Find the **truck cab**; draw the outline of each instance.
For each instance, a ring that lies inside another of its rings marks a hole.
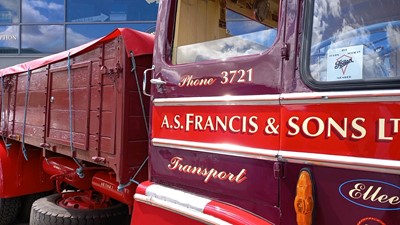
[[[400,138],[399,133],[400,113],[400,2],[391,0],[334,0],[166,0],[160,2],[152,67],[144,72],[143,92],[150,97],[149,180],[140,184],[136,192],[131,224],[280,224],[285,225],[338,224],[361,225],[396,225],[400,218]]]

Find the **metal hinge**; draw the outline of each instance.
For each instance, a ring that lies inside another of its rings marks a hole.
[[[287,60],[289,59],[289,45],[286,43],[284,43],[281,49],[281,55],[282,59]]]
[[[114,83],[118,77],[119,79],[120,74],[123,70],[119,62],[117,62],[114,68],[108,68],[104,65],[100,65],[100,70],[102,75],[109,77]]]
[[[284,175],[283,170],[283,163],[281,162],[275,162],[273,166],[274,176],[275,179],[278,179],[283,178]]]

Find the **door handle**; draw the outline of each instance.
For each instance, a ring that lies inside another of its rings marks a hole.
[[[151,97],[151,95],[146,92],[147,78],[147,73],[151,71],[154,71],[155,70],[155,66],[153,64],[152,67],[148,69],[147,68],[144,72],[143,84],[142,91],[144,95]],[[151,80],[153,80],[152,78]]]

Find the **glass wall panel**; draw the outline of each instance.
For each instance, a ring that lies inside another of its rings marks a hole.
[[[0,1],[0,24],[4,24],[19,23],[19,14],[20,2],[18,1],[6,0],[8,1]]]
[[[67,0],[67,22],[85,22],[83,23],[91,22],[120,21],[133,21],[137,20],[146,21],[155,21],[157,15],[158,5],[155,0],[106,0],[102,1],[94,0]]]
[[[154,32],[156,23],[143,23],[139,24],[134,24],[93,24],[89,25],[85,24],[77,25],[67,25],[67,32],[66,36],[67,44],[67,49],[68,49],[87,43],[87,42],[103,36],[111,32],[115,29],[124,27],[126,28],[130,28],[146,32]]]
[[[25,25],[21,27],[21,53],[56,53],[65,50],[64,33],[64,25]]]
[[[65,15],[64,4],[64,0],[22,0],[22,22],[27,23],[51,23],[64,22]]]
[[[13,54],[18,53],[19,43],[19,26],[0,26],[0,54]]]

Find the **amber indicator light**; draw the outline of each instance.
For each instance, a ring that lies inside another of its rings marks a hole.
[[[312,223],[312,214],[314,205],[312,180],[310,172],[307,170],[302,170],[300,173],[297,184],[296,189],[296,195],[294,203],[294,207],[296,212],[296,220],[298,225],[311,225]]]

